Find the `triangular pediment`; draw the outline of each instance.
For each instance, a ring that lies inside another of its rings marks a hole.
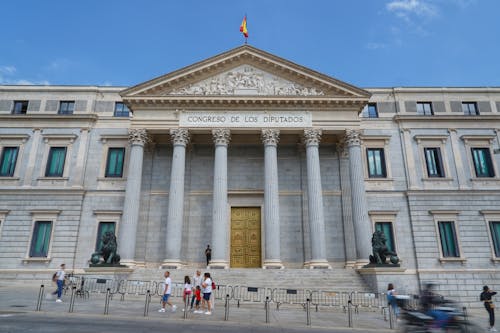
[[[242,100],[256,98],[281,98],[286,97],[292,100],[325,99],[347,100],[360,102],[368,100],[370,93],[364,90],[268,53],[250,46],[245,45],[219,55],[194,64],[173,72],[124,90],[121,94],[125,101],[136,101],[140,99],[175,100],[190,98],[208,100],[215,99],[222,100],[226,98],[233,100],[237,99]]]

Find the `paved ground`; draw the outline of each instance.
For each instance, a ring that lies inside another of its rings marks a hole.
[[[156,296],[152,297],[148,315],[144,316],[145,296],[126,295],[125,300],[120,300],[120,295],[116,295],[109,301],[109,313],[104,316],[105,302],[105,294],[93,294],[88,298],[76,297],[72,314],[68,312],[70,305],[70,294],[63,296],[63,303],[56,303],[54,299],[42,298],[41,311],[35,312],[40,287],[33,286],[5,284],[0,282],[0,332],[59,332],[58,328],[67,329],[70,325],[72,332],[106,331],[111,332],[138,332],[169,328],[177,332],[189,332],[202,328],[206,332],[234,332],[235,328],[242,332],[292,331],[299,332],[323,331],[327,329],[331,331],[346,332],[358,331],[367,332],[393,332],[379,309],[363,309],[353,315],[353,329],[348,328],[348,316],[342,309],[325,307],[316,312],[312,307],[310,314],[311,325],[306,325],[306,312],[301,305],[282,305],[278,311],[276,305],[271,303],[269,314],[269,323],[266,323],[266,313],[263,304],[243,304],[238,308],[235,301],[230,301],[228,321],[225,321],[224,301],[217,301],[213,315],[195,314],[188,311],[186,320],[182,311],[182,298],[172,298],[172,302],[178,306],[177,312],[158,313],[160,298]],[[471,313],[472,322],[486,323],[486,312],[476,310]],[[50,286],[45,294],[46,295],[56,287]],[[107,330],[98,327],[103,324]]]

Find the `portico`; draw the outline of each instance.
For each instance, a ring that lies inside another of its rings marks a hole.
[[[170,171],[164,170],[165,178],[169,178],[169,189],[164,195],[168,205],[163,238],[159,237],[164,243],[162,266],[176,268],[193,263],[207,243],[213,247],[211,268],[230,268],[242,250],[236,243],[247,239],[248,257],[261,259],[259,267],[270,269],[288,267],[329,268],[331,260],[347,262],[346,253],[356,253],[356,262],[366,262],[370,228],[367,211],[365,194],[359,136],[360,132],[358,114],[367,102],[369,94],[362,90],[248,46],[243,46],[226,53],[126,90],[122,94],[123,99],[134,112],[130,134],[141,132],[163,152],[169,151]],[[120,229],[120,239],[127,240],[127,263],[134,264],[133,252],[135,237],[126,237],[144,223],[132,205],[123,218],[128,228]],[[127,183],[125,202],[139,203],[142,171],[140,167],[129,168],[129,178],[137,181]],[[335,176],[348,173],[352,192],[352,211],[348,212],[342,207],[343,191],[335,186]],[[133,140],[129,165],[134,166],[144,163],[144,146]],[[343,226],[346,215],[352,216],[354,228],[360,237],[345,237],[343,233],[350,229]],[[349,164],[340,163],[339,147],[349,153]],[[343,244],[331,244],[333,238],[347,241]],[[255,228],[255,217],[260,216],[260,228]],[[236,214],[248,214],[247,218],[235,218]],[[153,151],[151,160],[154,165],[157,152]],[[193,163],[205,163],[202,167]]]

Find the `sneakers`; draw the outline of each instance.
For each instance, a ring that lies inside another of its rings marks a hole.
[[[162,308],[157,311],[163,313],[166,311],[164,310],[166,309]]]
[[[207,315],[211,315],[213,313],[209,311],[208,311],[203,314]]]
[[[63,301],[61,299],[57,299],[56,302],[61,303]]]
[[[489,331],[492,332],[497,332],[497,329],[494,327],[490,327]]]
[[[203,313],[203,311],[197,310],[196,310],[192,313],[199,314]]]

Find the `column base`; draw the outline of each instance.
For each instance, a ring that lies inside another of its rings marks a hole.
[[[356,261],[354,260],[349,260],[351,261],[346,261],[344,267],[345,268],[355,268],[356,266]]]
[[[329,264],[327,260],[312,260],[304,264],[305,267],[311,269],[332,269],[331,265]]]
[[[284,269],[284,267],[280,259],[271,259],[269,260],[265,260],[263,264],[263,269]]]
[[[160,268],[163,269],[180,269],[184,267],[185,266],[180,259],[165,259],[161,265]]]
[[[229,269],[229,264],[227,260],[211,260],[207,268],[212,269]]]
[[[361,268],[366,265],[369,264],[370,261],[367,259],[357,259],[355,263],[355,264],[354,268],[358,269]]]

